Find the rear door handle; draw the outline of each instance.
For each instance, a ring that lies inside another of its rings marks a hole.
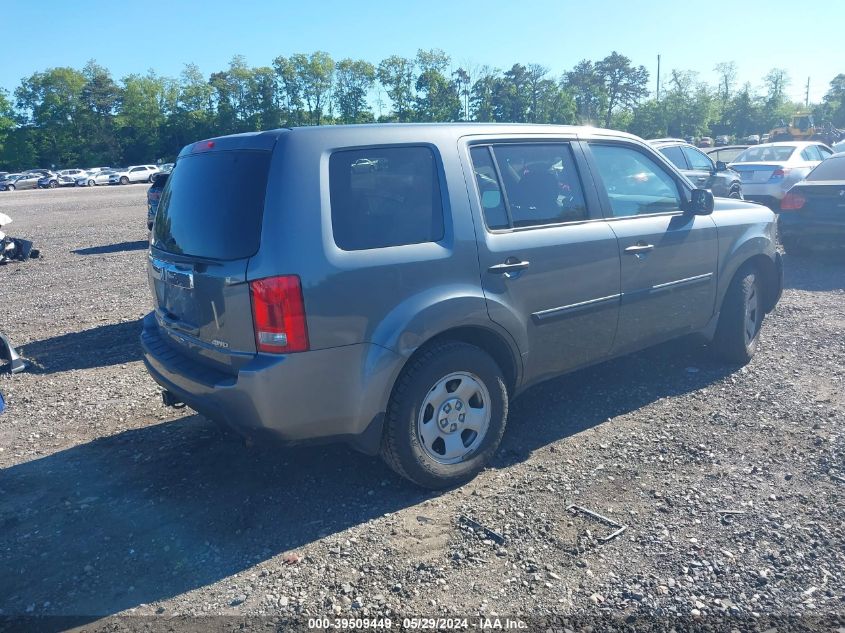
[[[654,249],[654,245],[650,244],[638,243],[638,244],[630,246],[624,249],[625,254],[632,254],[634,255],[650,251]]]
[[[530,261],[523,261],[513,257],[509,257],[502,263],[491,266],[488,269],[489,272],[497,274],[505,274],[518,272],[526,269],[530,266]]]

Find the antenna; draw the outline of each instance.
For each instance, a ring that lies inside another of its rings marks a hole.
[[[810,80],[810,77],[808,77],[807,81],[805,97],[805,107],[808,108],[809,106]]]

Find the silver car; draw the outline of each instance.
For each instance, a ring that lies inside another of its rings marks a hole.
[[[105,185],[109,184],[109,178],[113,172],[107,168],[106,170],[94,172],[89,172],[87,175],[77,178],[76,182],[76,186],[88,186]]]
[[[150,237],[148,272],[154,310],[144,318],[141,339],[146,370],[163,387],[165,404],[187,405],[252,437],[268,434],[292,442],[337,440],[382,457],[398,473],[424,487],[441,488],[467,481],[488,464],[505,432],[509,400],[531,386],[556,375],[692,333],[704,337],[723,360],[742,365],[754,355],[764,317],[779,300],[783,279],[773,213],[763,206],[713,195],[692,185],[668,160],[639,138],[624,133],[586,127],[476,124],[392,124],[296,128],[215,138],[184,147],[162,193]],[[378,170],[359,171],[362,160],[378,161]]]
[[[806,177],[814,167],[827,157],[833,154],[832,150],[824,144],[816,142],[775,142],[750,147],[737,156],[728,166],[741,175],[744,199],[761,203],[774,210],[779,210],[781,200],[792,186]]]

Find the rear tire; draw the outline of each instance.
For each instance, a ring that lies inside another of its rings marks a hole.
[[[714,350],[719,357],[729,362],[744,365],[750,361],[756,352],[760,331],[764,316],[762,289],[758,272],[752,265],[745,265],[738,271],[731,282],[723,302],[713,343]]]
[[[736,199],[740,199],[742,198],[741,189],[739,188],[734,188],[730,190],[729,194],[729,198]]]
[[[489,355],[478,347],[457,341],[446,341],[434,345],[418,353],[403,370],[394,387],[388,406],[381,446],[382,459],[398,474],[424,488],[441,489],[459,485],[475,477],[487,464],[497,449],[505,429],[508,407],[508,395],[501,369]]]

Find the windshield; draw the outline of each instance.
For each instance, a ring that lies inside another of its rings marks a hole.
[[[787,161],[796,150],[796,146],[779,146],[757,147],[748,148],[733,161],[738,163],[747,162],[760,162]]]
[[[845,156],[839,156],[826,159],[813,169],[807,177],[806,181],[845,181]]]
[[[182,157],[171,173],[162,194],[153,229],[152,246],[171,253],[225,260],[241,259],[253,255],[258,249],[261,224],[271,153],[266,151],[243,151],[210,152]]]

